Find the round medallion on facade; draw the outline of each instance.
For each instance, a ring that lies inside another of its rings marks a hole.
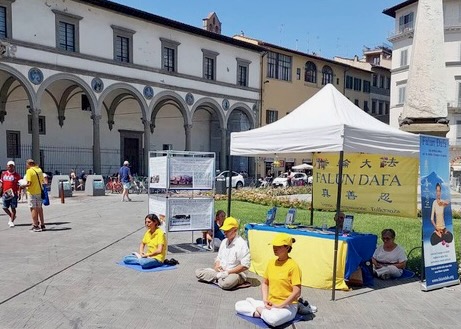
[[[150,86],[145,86],[143,90],[143,94],[145,98],[149,100],[153,98],[154,94],[154,91],[152,87]]]
[[[43,74],[41,70],[37,68],[31,68],[28,73],[28,77],[31,83],[38,85],[43,82]]]
[[[194,97],[190,92],[186,94],[185,99],[186,103],[191,106],[192,105],[194,104]]]
[[[230,103],[228,99],[223,99],[222,104],[222,106],[224,110],[228,110],[230,107]]]
[[[101,93],[104,88],[104,84],[103,81],[99,78],[93,78],[91,82],[92,89],[97,93]]]

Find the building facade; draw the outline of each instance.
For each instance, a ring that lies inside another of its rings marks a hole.
[[[124,160],[130,161],[133,173],[147,175],[148,151],[166,149],[217,152],[217,169],[225,169],[227,165],[230,132],[250,129],[258,126],[260,93],[260,47],[224,36],[219,33],[209,31],[108,1],[88,0],[0,0],[0,137],[4,142],[0,143],[0,165],[11,159],[16,161],[21,172],[26,159],[32,157],[46,170],[67,173],[72,169],[91,169],[96,173],[106,175],[116,172]],[[251,170],[248,159],[237,159],[239,170]]]
[[[271,123],[281,118],[313,96],[326,84],[331,83],[341,92],[359,107],[370,112],[371,108],[371,100],[370,96],[372,77],[372,71],[337,61],[328,59],[275,45],[245,36],[240,35],[233,38],[264,47],[265,51],[262,56],[261,81],[261,109],[260,118],[261,126]],[[277,155],[271,157],[257,159],[258,174],[263,176],[269,173],[276,175],[281,172],[289,170],[292,166],[304,163],[312,164],[312,154],[288,154]]]
[[[389,124],[390,102],[390,91],[392,51],[389,46],[379,46],[374,48],[365,48],[363,52],[363,56],[360,60],[357,55],[352,59],[338,57],[334,57],[334,60],[339,62],[371,72],[372,76],[371,81],[371,85],[363,86],[369,89],[370,96],[370,100],[364,105],[363,109],[368,113],[374,117],[385,123]],[[346,86],[350,88],[354,85],[353,77],[346,77]]]
[[[445,71],[448,100],[447,105],[450,130],[447,135],[450,143],[451,161],[459,176],[461,172],[460,160],[461,156],[461,0],[443,0],[444,28],[444,49],[439,49],[445,56],[446,69]],[[418,4],[418,0],[407,0],[382,12],[395,19],[395,26],[389,38],[393,45],[393,51],[391,75],[391,97],[390,124],[399,128],[399,118],[402,112],[405,98],[409,68],[411,64],[413,36]]]

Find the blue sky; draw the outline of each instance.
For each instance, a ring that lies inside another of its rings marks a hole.
[[[373,47],[385,43],[389,44],[387,37],[394,27],[394,20],[389,16],[382,14],[382,10],[403,2],[404,0],[289,0],[281,1],[265,0],[111,0],[119,3],[198,27],[202,27],[202,19],[206,17],[209,12],[215,11],[222,22],[222,34],[229,36],[240,34],[242,30],[245,35],[289,48],[305,52],[315,52],[323,57],[330,58],[334,56],[352,57],[356,54],[361,55],[364,46]]]

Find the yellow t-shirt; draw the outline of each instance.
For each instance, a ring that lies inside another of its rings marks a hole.
[[[27,188],[28,193],[32,195],[40,195],[41,193],[41,187],[40,182],[43,186],[44,179],[42,169],[37,166],[36,166],[28,169],[27,169],[25,178],[28,182],[32,182],[31,183]]]
[[[296,262],[293,259],[289,258],[285,261],[281,262],[276,259],[269,261],[263,277],[269,281],[269,285],[268,300],[274,304],[279,304],[284,302],[291,294],[293,290],[293,286],[301,285],[301,271]],[[296,299],[293,303],[297,303]]]
[[[162,253],[154,256],[150,257],[158,260],[162,262],[165,260],[166,256],[167,246],[165,234],[160,228],[158,228],[153,232],[155,233],[151,233],[148,229],[144,235],[142,242],[148,247],[147,251],[147,255],[153,252],[157,249],[159,245],[163,245]]]

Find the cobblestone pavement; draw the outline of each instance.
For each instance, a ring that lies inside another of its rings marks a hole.
[[[20,203],[16,228],[8,228],[6,215],[0,215],[0,251],[1,255],[0,276],[0,328],[10,329],[19,328],[166,328],[174,329],[189,328],[257,328],[234,315],[234,303],[249,296],[260,297],[260,287],[256,286],[231,292],[223,291],[215,286],[199,283],[194,276],[194,268],[209,266],[217,254],[211,252],[177,253],[167,255],[178,260],[180,264],[176,270],[148,273],[141,273],[116,265],[123,256],[136,250],[144,231],[143,220],[148,208],[147,195],[132,195],[133,202],[120,202],[120,195],[109,195],[98,197],[85,196],[80,192],[61,204],[59,199],[52,199],[52,204],[44,209],[48,231],[36,233],[29,232],[30,215],[25,203]],[[418,280],[411,279],[394,281],[387,283],[377,282],[373,288],[365,288],[336,292],[336,301],[331,301],[331,291],[303,287],[302,296],[320,309],[312,320],[296,323],[295,328],[458,328],[461,321],[461,285],[422,293]],[[200,233],[169,233],[169,245],[193,241]],[[255,275],[250,273],[251,278],[258,279]]]

